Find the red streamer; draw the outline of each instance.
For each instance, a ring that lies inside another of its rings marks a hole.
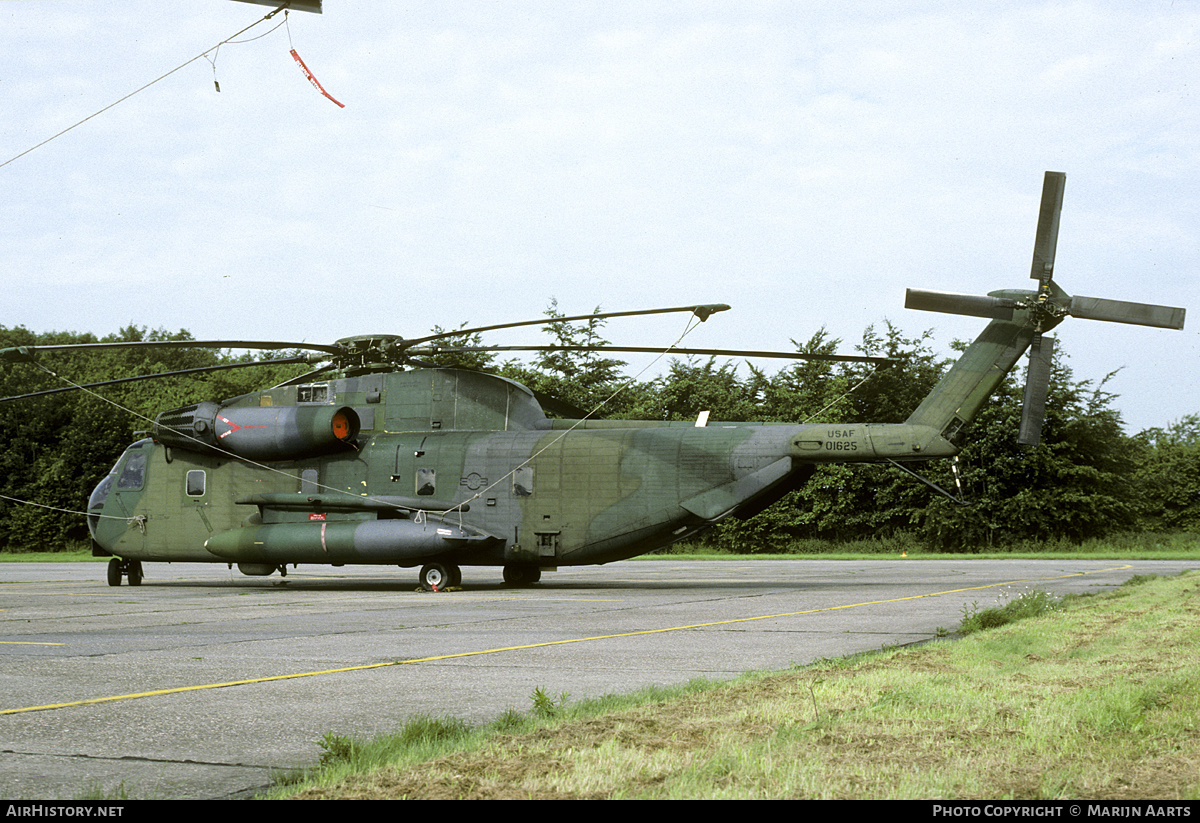
[[[289,52],[302,69],[308,79],[319,92],[328,99],[343,109],[344,105],[333,97],[327,92],[308,68],[294,48]]]

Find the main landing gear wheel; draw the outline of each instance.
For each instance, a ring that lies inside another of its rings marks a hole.
[[[503,577],[506,584],[517,586],[531,585],[540,581],[541,570],[537,566],[519,565],[506,565],[503,569]]]
[[[448,588],[460,585],[461,581],[461,570],[457,565],[448,563],[434,562],[422,566],[419,577],[421,586],[426,591],[443,591]]]
[[[107,569],[107,581],[109,586],[119,586],[123,577],[127,577],[129,586],[137,586],[141,584],[143,577],[143,572],[141,562],[136,560],[126,561],[114,557],[109,562]]]

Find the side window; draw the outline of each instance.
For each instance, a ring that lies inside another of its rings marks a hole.
[[[416,472],[416,494],[422,496],[430,496],[435,494],[436,490],[436,483],[435,470],[431,468],[418,468]]]
[[[191,497],[200,497],[205,494],[206,484],[206,472],[203,470],[188,470],[186,477],[186,494]]]
[[[513,474],[513,493],[517,496],[531,496],[533,492],[533,470],[531,466],[524,466],[515,470]]]
[[[144,481],[147,457],[145,453],[140,451],[128,453],[117,483],[118,490],[137,490],[142,488]]]
[[[328,402],[328,384],[308,384],[297,387],[297,401],[301,403],[324,403]]]

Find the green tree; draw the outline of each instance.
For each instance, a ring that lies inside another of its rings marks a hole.
[[[829,464],[802,471],[792,479],[794,488],[776,503],[742,521],[732,518],[721,523],[707,539],[712,546],[743,551],[777,551],[796,539],[854,540],[890,536],[909,529],[930,501],[929,488],[894,466],[874,464]],[[894,365],[882,369],[872,364],[837,364],[821,361],[805,361],[781,370],[769,379],[762,371],[751,373],[758,386],[748,393],[762,398],[766,419],[791,422],[902,422],[939,380],[944,366],[928,348],[928,334],[910,340],[889,324],[882,334],[868,327],[857,349],[866,355],[893,358]],[[834,353],[839,341],[828,339],[823,330],[797,349],[806,353]]]
[[[779,505],[789,505],[795,512],[792,528],[794,536],[838,540],[856,540],[885,537],[910,529],[930,502],[932,490],[895,466],[885,464],[835,465],[819,466],[804,485]],[[886,367],[856,363],[840,365],[835,385],[843,393],[834,406],[819,416],[819,421],[849,423],[899,423],[905,420],[939,381],[947,364],[933,353],[928,342],[932,332],[908,339],[889,322],[881,334],[873,326],[866,329],[856,350],[867,356],[891,358],[893,365]]]
[[[850,407],[846,392],[850,384],[844,369],[827,360],[799,360],[771,375],[751,365],[751,374],[761,408],[761,419],[778,422],[804,423],[809,422],[835,422],[850,411]],[[817,355],[837,355],[841,341],[829,338],[827,331],[822,328],[804,343],[791,340],[798,354]]]
[[[421,358],[422,362],[427,362],[437,366],[477,371],[486,371],[494,368],[495,354],[491,352],[470,350],[484,345],[482,334],[477,332],[472,334],[464,334],[450,335],[429,345],[450,350]],[[443,334],[447,331],[439,326],[434,326],[431,334]],[[459,326],[460,331],[469,325],[465,322]],[[454,349],[469,349],[466,351],[454,351]]]
[[[1165,428],[1153,428],[1141,433],[1134,439],[1140,451],[1134,485],[1142,492],[1142,522],[1145,527],[1157,531],[1200,531],[1200,414],[1188,415]]]
[[[754,384],[738,378],[736,365],[728,361],[718,366],[715,357],[701,362],[693,357],[685,360],[673,359],[667,374],[655,384],[658,401],[655,419],[670,420],[694,420],[702,411],[709,411],[712,421],[752,421],[760,419],[760,408]]]
[[[500,373],[525,385],[535,392],[586,412],[595,411],[595,417],[618,416],[636,400],[637,392],[614,395],[624,382],[621,370],[627,362],[607,357],[599,350],[572,351],[561,349],[552,349],[537,354],[531,367],[513,361],[505,364]],[[601,334],[605,321],[598,317],[576,322],[558,321],[547,323],[543,330],[554,339],[550,346],[602,348],[610,344]],[[557,309],[557,301],[553,298],[544,315],[551,318],[564,317]],[[597,306],[594,313],[601,313],[601,307]]]
[[[1016,445],[1024,390],[1012,379],[1006,380],[969,429],[959,465],[967,504],[957,505],[944,499],[933,499],[920,522],[920,535],[934,548],[971,551],[1008,546],[1020,541],[1053,542],[1064,540],[1075,542],[1126,530],[1136,525],[1140,493],[1133,482],[1138,446],[1123,433],[1119,412],[1111,406],[1115,396],[1104,390],[1109,377],[1097,383],[1077,379],[1057,354],[1051,377],[1041,443],[1032,449]],[[942,468],[940,478],[950,484],[950,476]]]

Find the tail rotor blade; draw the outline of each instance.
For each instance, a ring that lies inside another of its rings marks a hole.
[[[1056,338],[1044,337],[1039,333],[1035,333],[1029,352],[1029,365],[1026,379],[1018,444],[1025,446],[1036,446],[1040,441]]]
[[[1066,176],[1064,173],[1047,171],[1045,175],[1030,278],[1040,281],[1043,287],[1052,279]]]
[[[1012,299],[981,295],[970,295],[914,289],[907,289],[906,294],[905,308],[1005,320],[1011,320],[1018,301]]]
[[[1157,305],[1078,296],[1073,296],[1070,301],[1069,312],[1073,317],[1181,330],[1184,326],[1185,309]]]

